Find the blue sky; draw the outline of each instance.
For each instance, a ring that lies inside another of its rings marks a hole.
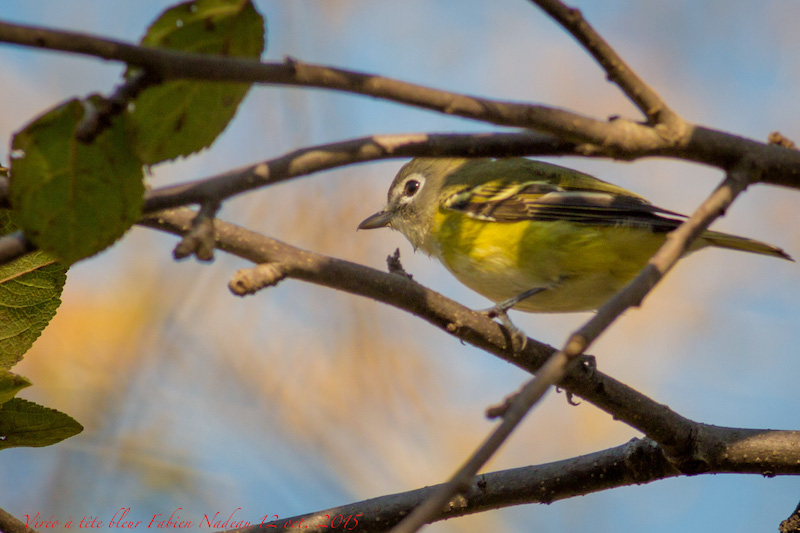
[[[73,414],[88,431],[52,448],[4,451],[0,459],[0,479],[24,479],[13,492],[0,486],[3,507],[16,514],[110,515],[123,506],[142,518],[182,507],[189,518],[237,509],[250,520],[272,513],[282,517],[439,482],[453,470],[492,426],[482,418],[483,409],[517,388],[526,376],[515,368],[453,340],[418,320],[371,302],[290,281],[246,300],[230,297],[226,281],[243,262],[220,255],[212,265],[170,261],[174,239],[138,228],[108,251],[72,268],[61,315],[17,370],[35,382],[22,396]],[[679,266],[639,310],[630,311],[594,347],[600,369],[689,417],[721,426],[799,428],[795,330],[800,320],[800,272],[796,264],[721,250],[698,253]],[[597,116],[638,115],[574,41],[527,1],[427,0],[352,1],[258,0],[256,5],[269,21],[267,60],[298,59],[377,73],[468,94],[549,104]],[[585,1],[574,3],[637,71],[689,120],[761,140],[774,129],[799,140],[797,5],[783,1]],[[800,500],[800,480],[718,475],[669,480],[541,506],[523,506],[432,526],[429,531],[706,531],[751,531],[777,527]],[[399,233],[353,231],[358,222],[383,204],[386,188],[401,162],[395,161],[336,170],[232,200],[221,216],[296,245],[384,269],[384,257],[399,246],[405,267],[419,281],[475,308],[489,303],[461,286],[440,266],[414,253]],[[373,100],[315,90],[263,87],[254,89],[226,133],[201,155],[153,168],[152,186],[197,178],[275,156],[298,147],[378,133],[487,130],[484,125]],[[64,99],[113,89],[122,67],[97,60],[0,45],[4,109],[0,127],[7,138],[35,116]],[[638,434],[590,406],[568,407],[562,395],[550,394],[490,465],[491,470],[555,460],[620,444]],[[135,42],[155,16],[172,2],[83,0],[61,3],[30,0],[4,2],[3,20],[83,31]],[[626,163],[568,158],[556,161],[632,189],[668,209],[689,213],[722,178],[717,170],[675,161],[650,160]],[[795,191],[753,186],[714,228],[769,241],[800,257],[800,218]],[[533,338],[558,345],[588,314],[550,316],[515,314],[512,319]],[[82,326],[88,332],[76,342],[73,331]]]

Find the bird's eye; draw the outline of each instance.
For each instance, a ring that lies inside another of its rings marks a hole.
[[[418,191],[420,186],[420,182],[412,179],[406,182],[404,186],[404,195],[408,197],[412,196]]]

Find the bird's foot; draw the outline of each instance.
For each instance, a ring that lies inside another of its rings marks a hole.
[[[492,319],[497,318],[502,325],[506,328],[511,336],[512,346],[515,352],[520,351],[525,348],[527,341],[527,335],[521,330],[515,326],[508,316],[508,310],[522,301],[544,290],[544,288],[534,288],[501,302],[490,308],[478,311]]]

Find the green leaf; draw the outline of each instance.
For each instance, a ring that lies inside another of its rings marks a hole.
[[[32,384],[28,379],[24,377],[4,369],[0,369],[0,405],[1,405],[12,399],[22,389],[32,385]]]
[[[0,406],[0,449],[23,446],[40,447],[54,444],[81,432],[83,428],[78,422],[65,414],[19,398],[15,398]]]
[[[144,193],[142,163],[132,152],[125,128],[120,119],[115,119],[112,125],[89,145],[76,140],[74,132],[84,114],[84,105],[90,105],[91,99],[88,103],[72,100],[43,115],[13,137],[10,194],[14,220],[24,231],[27,237],[41,248],[53,253],[67,265],[96,253],[116,241],[140,216]]]
[[[0,265],[0,369],[9,369],[21,359],[55,314],[61,302],[60,296],[66,280],[67,267],[57,262],[50,254],[39,251],[28,254],[9,263]],[[18,229],[11,223],[8,210],[0,210],[0,234],[6,234]]]
[[[137,154],[145,164],[152,164],[193,153],[211,145],[227,126],[250,87],[250,84],[179,80],[148,88],[139,95],[129,116],[132,136],[135,140]],[[142,41],[144,45],[192,52],[258,59],[264,50],[264,20],[249,0],[198,0],[178,5],[166,11],[151,25]]]

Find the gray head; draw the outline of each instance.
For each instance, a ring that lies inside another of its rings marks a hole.
[[[374,229],[387,226],[404,234],[415,248],[419,248],[429,254],[434,252],[430,231],[432,221],[439,206],[441,193],[446,178],[469,160],[465,159],[439,158],[416,158],[402,167],[390,186],[387,197],[387,205],[380,211],[369,217],[359,224],[358,229]]]

